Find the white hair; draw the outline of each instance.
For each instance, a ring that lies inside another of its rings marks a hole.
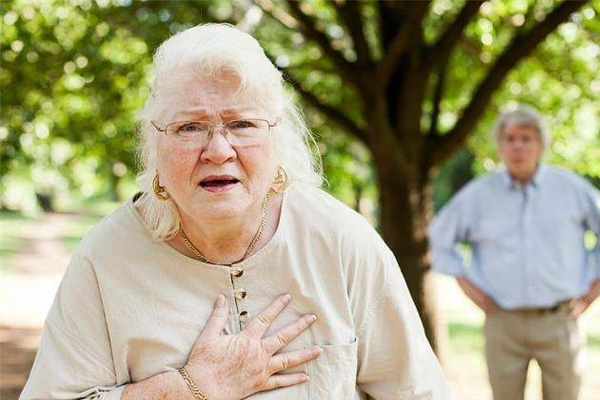
[[[180,215],[173,200],[159,201],[153,193],[152,182],[157,172],[157,144],[158,133],[150,122],[164,118],[169,106],[168,100],[173,93],[191,80],[209,77],[217,79],[234,75],[240,83],[236,93],[241,96],[250,96],[258,106],[282,116],[273,139],[279,164],[287,173],[291,184],[304,183],[319,187],[322,182],[322,171],[320,159],[310,151],[314,142],[301,111],[296,105],[291,94],[285,90],[282,75],[268,59],[259,43],[251,36],[228,24],[202,24],[178,33],[161,44],[153,58],[155,73],[151,94],[139,115],[141,144],[138,155],[142,168],[137,181],[143,193],[138,202],[147,227],[155,240],[168,240],[176,235],[180,225]]]
[[[493,132],[493,137],[497,144],[500,142],[501,136],[505,129],[512,126],[525,126],[534,128],[537,132],[545,150],[549,148],[551,141],[551,134],[543,117],[534,107],[526,105],[519,105],[516,107],[508,109],[502,112],[496,120]]]

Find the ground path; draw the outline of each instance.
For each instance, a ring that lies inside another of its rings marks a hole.
[[[0,400],[16,400],[21,392],[35,355],[40,340],[41,328],[69,260],[70,255],[59,238],[61,233],[78,215],[49,213],[44,215],[34,223],[28,225],[16,234],[2,230],[1,235],[13,235],[19,242],[19,252],[6,260],[8,265],[2,266],[0,277]]]

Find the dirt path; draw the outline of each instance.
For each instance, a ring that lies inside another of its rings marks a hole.
[[[7,272],[0,275],[0,400],[16,400],[21,392],[32,364],[40,340],[41,328],[70,257],[60,240],[60,235],[64,228],[77,217],[76,215],[58,214],[46,214],[30,224],[17,235],[12,235],[20,244],[20,251],[8,260]],[[3,235],[11,235],[9,232],[2,232]]]

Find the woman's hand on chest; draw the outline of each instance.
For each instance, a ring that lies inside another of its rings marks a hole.
[[[236,334],[228,335],[223,331],[229,317],[229,305],[221,294],[216,300],[214,309],[204,329],[194,345],[189,355],[186,369],[198,388],[211,400],[235,400],[244,398],[258,392],[303,383],[309,379],[305,373],[280,374],[283,370],[303,364],[318,357],[323,350],[318,347],[311,347],[289,352],[276,354],[291,341],[313,324],[316,319],[315,315],[306,315],[269,336],[263,337],[272,323],[289,303],[290,296],[284,295],[277,298],[250,322],[244,330]]]

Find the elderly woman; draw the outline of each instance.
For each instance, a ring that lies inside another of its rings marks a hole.
[[[321,178],[308,147],[309,134],[300,115],[283,88],[282,77],[253,38],[229,25],[200,25],[173,36],[159,47],[154,59],[156,78],[143,112],[141,157],[145,170],[139,178],[143,191],[117,209],[83,239],[66,273],[44,327],[41,345],[21,399],[206,399],[211,400],[274,399],[350,400],[355,399],[445,399],[449,397],[443,373],[428,343],[394,256],[364,219],[318,188]]]

